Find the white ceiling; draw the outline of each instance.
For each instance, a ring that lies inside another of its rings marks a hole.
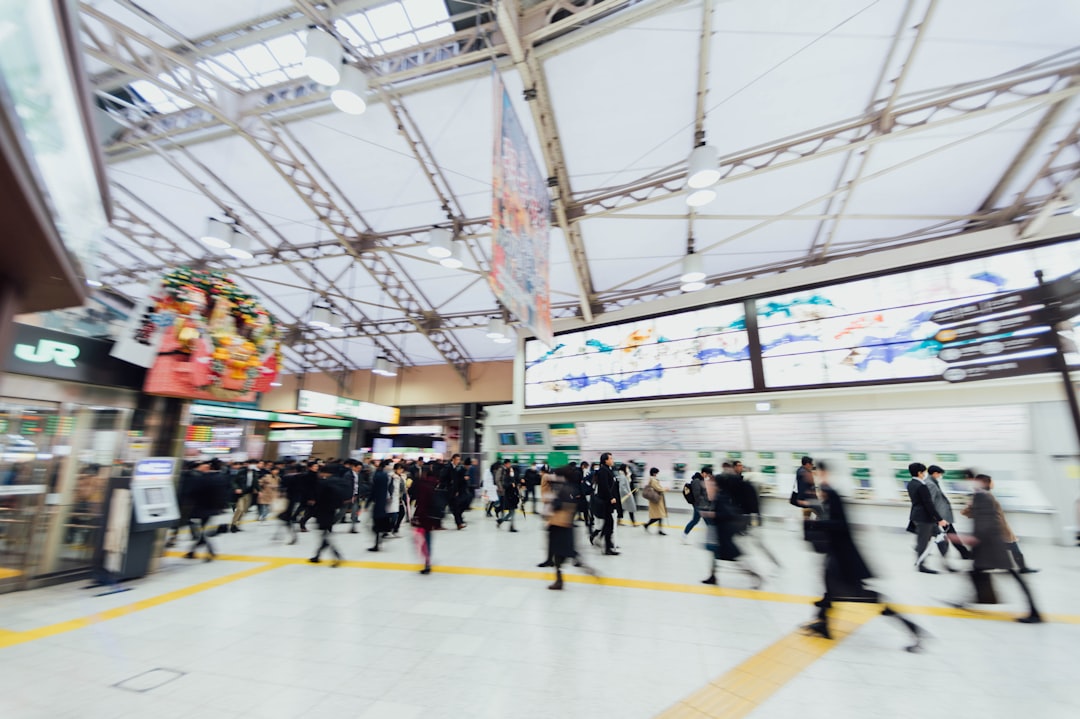
[[[882,106],[905,108],[920,98],[940,98],[965,91],[964,83],[1010,78],[1021,68],[1061,53],[1062,74],[1080,73],[1080,4],[1072,0],[964,0],[771,0],[717,1],[707,65],[705,136],[720,152],[723,167],[758,147],[787,146],[827,125],[873,119]],[[844,135],[808,159],[789,154],[737,168],[717,186],[718,198],[693,220],[693,235],[711,282],[834,257],[876,241],[881,248],[919,239],[941,227],[960,232],[968,216],[1039,203],[1060,184],[1061,168],[1075,176],[1080,156],[1071,146],[1059,153],[1053,172],[1021,196],[1080,119],[1076,95],[976,97],[930,117],[927,127],[909,129],[910,115],[898,115],[902,123],[850,152]],[[382,350],[359,330],[406,317],[365,268],[333,244],[334,236],[297,191],[243,133],[216,122],[208,131],[179,133],[137,146],[111,145],[109,171],[118,201],[158,233],[140,248],[123,228],[109,230],[101,270],[119,291],[137,299],[147,284],[121,271],[169,265],[168,249],[233,269],[240,284],[259,295],[286,324],[299,324],[322,293],[359,329],[349,338],[315,341],[329,355],[320,364],[367,367]],[[577,199],[652,175],[681,171],[693,143],[703,6],[692,0],[607,1],[619,12],[536,46],[573,195]],[[374,100],[359,118],[338,112],[321,96],[289,110],[263,112],[350,217],[355,227],[385,234],[447,221],[447,216],[388,105]],[[390,85],[443,174],[463,219],[490,215],[493,117],[489,61]],[[596,215],[594,206],[578,224],[591,281],[600,303],[649,290],[674,291],[689,232],[688,209],[675,183],[648,202]],[[119,34],[144,36],[190,60],[274,38],[274,31],[239,27],[252,19],[277,16],[285,33],[303,32],[307,22],[296,5],[275,0],[140,0],[141,16],[129,0],[100,0],[84,6],[85,26],[99,36],[107,32],[96,11],[119,23]],[[445,316],[478,317],[472,327],[447,331],[468,361],[510,358],[516,346],[493,344],[477,326],[499,310],[482,272],[471,257],[463,270],[448,270],[431,261],[416,242],[401,237],[379,252],[424,308]],[[333,257],[290,262],[216,260],[193,238],[226,208],[251,227],[264,248],[321,243]],[[552,229],[550,283],[554,305],[579,306],[579,285],[563,231]],[[499,68],[540,165],[550,174],[521,74],[504,58]],[[421,333],[387,330],[383,339],[418,365],[447,359]],[[115,62],[92,52],[87,62],[102,91],[112,94],[135,78],[116,72]],[[1023,160],[1004,192],[987,207],[983,204],[1018,156]],[[377,9],[386,2],[338,2],[342,14]],[[313,356],[309,348],[287,354],[290,369],[301,370]],[[474,246],[489,257],[491,243],[480,226]],[[250,102],[261,92],[239,82],[233,85]],[[405,0],[428,13],[442,0]],[[444,21],[429,37],[450,32]],[[1021,221],[1017,212],[993,221]]]

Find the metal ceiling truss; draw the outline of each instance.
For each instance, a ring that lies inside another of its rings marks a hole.
[[[105,30],[105,36],[84,26],[87,43],[86,50],[90,55],[132,75],[160,84],[160,77],[171,77],[170,91],[179,97],[214,114],[252,144],[296,192],[316,216],[367,271],[407,317],[413,318],[417,331],[427,337],[446,362],[454,367],[465,384],[469,384],[469,359],[453,337],[439,330],[427,331],[421,321],[430,306],[418,291],[411,288],[403,280],[401,267],[394,259],[356,249],[370,239],[372,228],[353,207],[350,215],[316,177],[316,172],[326,178],[313,162],[304,163],[272,124],[266,118],[249,116],[241,119],[236,112],[237,94],[208,72],[85,4],[82,13],[94,18]],[[363,228],[356,228],[354,218]]]

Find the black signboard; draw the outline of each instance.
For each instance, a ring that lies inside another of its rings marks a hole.
[[[938,354],[939,359],[948,362],[958,362],[969,361],[986,357],[1016,354],[1033,350],[1053,347],[1052,339],[1047,331],[1039,334],[997,339],[990,339],[954,347],[945,347]]]
[[[81,383],[141,390],[145,379],[145,369],[109,356],[113,343],[64,333],[24,324],[15,324],[14,341],[3,353],[2,369],[6,372]]]
[[[931,321],[940,324],[949,324],[963,322],[995,314],[1017,310],[1041,303],[1038,297],[1037,288],[1029,288],[1024,290],[991,297],[977,302],[939,310],[931,315]]]
[[[1054,370],[1053,353],[1041,356],[1012,359],[1005,358],[991,363],[970,365],[959,367],[951,367],[943,372],[942,377],[947,381],[954,383],[1008,377],[1046,372]]]
[[[958,341],[1003,334],[1011,334],[1032,328],[1049,324],[1041,311],[1032,311],[991,319],[978,320],[969,324],[946,328],[938,331],[934,338],[939,342],[945,344]]]

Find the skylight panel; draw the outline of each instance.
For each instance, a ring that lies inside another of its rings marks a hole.
[[[418,29],[449,20],[449,13],[443,0],[402,0],[401,4],[405,9],[414,29]]]
[[[288,35],[265,41],[266,47],[282,68],[302,64],[305,54],[305,47],[297,33]]]
[[[400,2],[396,2],[368,10],[366,14],[371,26],[380,40],[384,40],[413,30],[404,8]]]
[[[135,80],[130,85],[131,89],[135,92],[155,111],[162,114],[169,113],[192,107],[191,104],[167,92],[156,84],[142,80]],[[162,78],[162,80],[173,84],[171,79]]]
[[[234,54],[230,52],[226,52],[206,61],[200,62],[200,66],[205,70],[216,77],[228,83],[232,83],[249,78],[251,74]]]
[[[416,36],[412,33],[406,33],[395,37],[383,40],[381,44],[385,53],[389,53],[401,49],[409,48],[418,44]]]
[[[377,54],[382,52],[378,42],[378,37],[372,28],[364,13],[359,12],[337,21],[334,26],[357,48],[366,49],[370,47],[370,51]]]
[[[248,70],[251,76],[259,76],[274,70],[280,70],[280,66],[274,57],[262,43],[238,49],[233,52]]]

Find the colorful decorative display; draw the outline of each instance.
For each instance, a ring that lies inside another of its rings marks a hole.
[[[278,325],[270,313],[222,273],[182,268],[167,274],[148,298],[146,308],[136,319],[134,342],[155,351],[144,389],[147,393],[188,398],[234,401],[254,401],[256,393],[267,391],[282,365]]]
[[[495,73],[495,138],[493,175],[492,258],[489,283],[497,299],[533,333],[550,347],[553,343],[549,285],[549,219],[551,210],[546,177],[534,159],[523,130],[499,77]]]

